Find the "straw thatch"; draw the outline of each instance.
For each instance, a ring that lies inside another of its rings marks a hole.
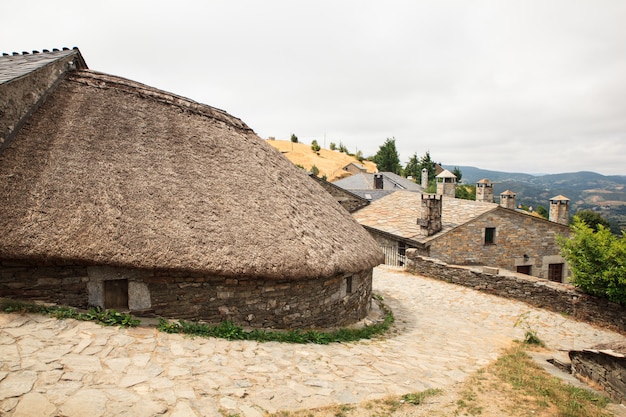
[[[378,246],[365,230],[303,171],[297,168],[261,139],[241,121],[220,110],[120,78],[85,70],[71,72],[21,129],[10,144],[0,155],[0,205],[4,214],[0,217],[0,260],[18,260],[38,264],[101,264],[128,267],[187,270],[227,276],[239,274],[271,278],[295,278],[333,276],[339,273],[362,271],[381,263],[382,255]]]

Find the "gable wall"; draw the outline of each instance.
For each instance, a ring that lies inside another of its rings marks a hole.
[[[3,98],[0,101],[0,150],[5,146],[23,122],[36,107],[41,104],[42,99],[44,99],[50,88],[58,81],[61,76],[67,69],[68,62],[75,59],[75,54],[71,54],[53,62],[23,77],[1,84],[0,85],[0,96]]]
[[[314,179],[321,186],[343,206],[347,211],[351,213],[369,204],[367,200],[360,198],[321,178],[311,175],[310,177]]]
[[[428,255],[450,264],[463,265],[487,265],[515,271],[518,266],[526,265],[531,267],[531,275],[543,278],[548,278],[548,263],[565,263],[564,259],[559,255],[560,249],[555,239],[557,234],[569,234],[569,228],[550,222],[541,220],[530,216],[499,208],[440,237],[432,241]],[[495,227],[495,244],[484,245],[485,229],[489,227]],[[566,266],[564,277],[570,276]],[[526,253],[528,259],[523,258]]]

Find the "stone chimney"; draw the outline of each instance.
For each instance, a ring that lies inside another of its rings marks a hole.
[[[421,201],[421,217],[416,221],[420,227],[420,234],[425,237],[433,235],[442,229],[442,204],[443,196],[432,194],[422,194]]]
[[[437,186],[437,195],[445,196],[455,198],[456,182],[456,176],[449,171],[444,169],[441,173],[436,176]]]
[[[425,191],[428,187],[428,170],[425,168],[423,168],[421,174],[421,186]]]
[[[493,186],[493,182],[489,181],[488,179],[484,178],[477,182],[476,187],[476,201],[493,203],[494,201]]]
[[[516,194],[509,190],[507,190],[500,194],[500,206],[505,208],[514,210],[517,208],[516,201]]]
[[[383,189],[383,175],[379,173],[378,174],[374,174],[374,189]]]
[[[567,225],[569,224],[569,199],[561,195],[559,195],[550,199],[549,220],[560,224]]]

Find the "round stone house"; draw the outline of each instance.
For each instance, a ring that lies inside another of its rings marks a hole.
[[[129,80],[89,70],[77,49],[34,54],[0,57],[0,95],[10,97],[0,121],[0,204],[4,213],[0,221],[0,297],[38,300],[80,307],[97,306],[129,311],[133,314],[218,322],[224,320],[254,327],[295,328],[331,327],[355,322],[366,316],[371,302],[372,268],[384,259],[378,244],[327,192],[254,133],[245,123],[221,110]],[[1,76],[6,67],[15,70],[8,75]]]

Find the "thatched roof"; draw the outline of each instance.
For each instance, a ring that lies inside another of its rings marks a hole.
[[[86,70],[70,72],[24,125],[0,156],[0,236],[0,261],[17,259],[38,264],[77,263],[186,270],[231,276],[238,274],[276,278],[302,278],[360,271],[382,262],[382,255],[376,242],[328,193],[259,137],[240,120],[220,110],[128,80]]]

